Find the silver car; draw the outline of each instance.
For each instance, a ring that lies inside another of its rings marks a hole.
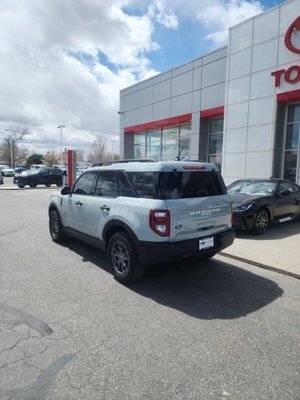
[[[214,164],[189,161],[144,162],[139,161],[119,162],[108,165],[90,168],[83,172],[71,188],[67,187],[51,195],[49,210],[49,226],[51,238],[55,242],[63,242],[69,235],[89,243],[107,252],[114,276],[119,282],[126,283],[139,279],[143,275],[145,265],[177,259],[185,259],[191,257],[202,259],[213,257],[219,251],[232,244],[235,235],[231,227],[231,201],[228,195],[221,175]]]

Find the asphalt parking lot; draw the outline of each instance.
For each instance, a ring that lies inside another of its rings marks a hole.
[[[0,399],[154,399],[245,399],[299,400],[300,387],[299,368],[300,296],[298,279],[220,256],[202,264],[192,263],[157,266],[149,271],[143,280],[130,286],[119,285],[112,277],[105,253],[72,239],[63,246],[51,242],[48,231],[47,206],[50,192],[57,189],[53,186],[48,188],[1,190],[0,258]]]

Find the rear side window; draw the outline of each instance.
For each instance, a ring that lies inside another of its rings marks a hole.
[[[129,179],[130,182],[134,188],[136,192],[138,197],[145,198],[158,198],[157,195],[157,173],[153,172],[128,172],[127,175]]]
[[[126,173],[122,171],[119,171],[118,179],[119,187],[119,194],[120,196],[129,197],[136,197],[136,193],[134,191],[133,186],[132,186],[127,178]]]
[[[118,193],[117,180],[117,171],[101,171],[99,174],[98,179],[96,184],[95,195],[99,196],[110,197],[117,197]]]

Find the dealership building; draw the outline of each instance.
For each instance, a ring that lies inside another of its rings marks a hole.
[[[120,92],[120,116],[121,158],[156,158],[166,160],[185,156],[196,159],[213,162],[220,168],[227,184],[237,179],[245,177],[262,178],[274,176],[288,178],[300,184],[300,0],[288,0],[282,4],[233,27],[229,31],[228,46],[224,47],[134,85],[126,88]]]

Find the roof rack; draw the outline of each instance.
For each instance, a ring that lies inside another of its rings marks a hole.
[[[139,162],[155,162],[159,161],[157,159],[143,158],[139,158],[135,159],[124,159],[116,160],[106,161],[95,163],[91,166],[93,167],[100,166],[110,165],[118,163],[122,163]]]

